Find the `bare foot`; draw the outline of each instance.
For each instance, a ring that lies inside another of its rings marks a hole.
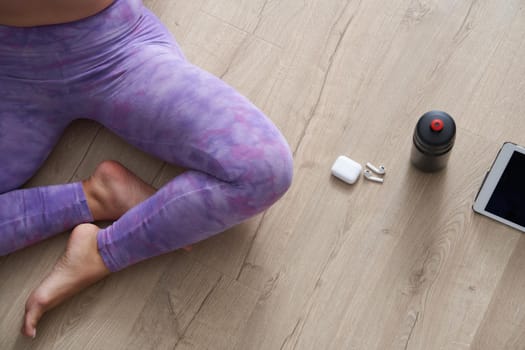
[[[91,213],[95,221],[102,220],[115,220],[119,218],[130,209],[147,199],[155,193],[156,189],[145,182],[122,165],[115,161],[108,160],[99,164],[90,178],[82,182],[83,187]],[[192,245],[181,248],[189,252],[192,250]]]
[[[116,220],[131,208],[153,195],[156,190],[119,163],[115,161],[104,161],[98,165],[93,175],[82,183],[89,207],[95,221],[102,220]]]
[[[22,333],[27,336],[35,338],[36,334],[36,327],[40,319],[44,313],[85,288],[110,274],[98,252],[97,241],[96,239],[99,229],[96,225],[90,224],[83,224],[78,226],[73,230],[68,242],[66,250],[62,257],[56,263],[52,271],[31,294],[26,303],[24,322],[22,329]]]

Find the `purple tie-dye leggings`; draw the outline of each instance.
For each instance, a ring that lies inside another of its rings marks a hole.
[[[292,161],[289,147],[281,134],[268,118],[250,102],[222,81],[188,62],[171,36],[155,16],[143,6],[140,0],[117,0],[109,8],[94,16],[67,24],[26,28],[0,26],[0,255],[7,254],[93,219],[80,183],[16,190],[31,177],[46,158],[68,124],[77,118],[88,118],[97,121],[134,145],[170,163],[181,165],[190,170],[172,180],[147,200],[133,208],[112,224],[98,233],[98,249],[107,267],[114,272],[142,260],[168,252],[217,234],[266,209],[281,197],[291,185]]]

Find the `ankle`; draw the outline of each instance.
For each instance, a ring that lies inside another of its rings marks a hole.
[[[103,220],[103,211],[104,213],[102,201],[100,197],[97,193],[96,189],[91,178],[90,179],[82,181],[82,187],[87,201],[88,207],[90,211],[94,221]]]
[[[111,203],[113,200],[114,195],[111,184],[115,181],[119,181],[118,176],[122,166],[118,163],[114,161],[102,161],[96,168],[92,175],[86,180],[82,181],[82,185],[87,199],[88,206],[95,221],[113,219],[117,218],[110,211]]]
[[[143,181],[119,163],[114,161],[105,161],[99,164],[90,178],[82,182],[83,189],[87,200],[88,206],[95,221],[102,220],[116,220],[132,207],[145,200],[155,193],[155,189],[151,186]]]

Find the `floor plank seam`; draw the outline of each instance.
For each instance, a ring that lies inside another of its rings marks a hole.
[[[250,38],[250,37],[251,36],[247,35],[235,50],[229,63],[224,72],[219,75],[219,78],[223,80],[227,81],[225,78],[228,73],[229,73],[232,66],[238,57],[244,46]]]
[[[469,19],[472,12],[473,8],[478,2],[478,0],[473,0],[470,5],[465,16],[464,17],[462,22],[458,30],[453,37],[455,38],[459,37],[459,35],[466,26],[468,19]]]
[[[282,350],[283,350],[290,340],[293,337],[302,321],[302,318],[299,318],[296,323],[291,333],[286,336],[284,340],[279,349]]]
[[[103,129],[102,125],[98,124],[97,126],[97,130],[91,141],[88,146],[84,154],[78,163],[68,181],[69,182],[73,181],[73,180],[77,174],[80,167],[83,163],[87,157],[96,140]]]
[[[404,350],[408,350],[408,347],[412,337],[414,330],[419,319],[420,312],[418,311],[416,314],[415,320],[414,321],[410,329],[410,331],[408,336],[407,341],[405,345]]]
[[[182,330],[181,335],[175,344],[173,348],[173,350],[175,350],[178,345],[185,337],[187,331],[195,320],[201,311],[204,306],[210,298],[213,293],[221,282],[223,278],[222,274],[215,284],[210,290],[202,302],[190,321],[188,323],[186,327]]]
[[[252,32],[255,33],[257,32],[262,22],[263,17],[266,10],[267,6],[271,0],[265,0],[265,1],[258,15],[258,20]]]
[[[332,70],[335,57],[339,51],[344,38],[346,35],[350,26],[354,19],[354,16],[351,16],[347,22],[343,31],[340,35],[333,51],[330,55],[328,60],[329,64],[326,70],[320,90],[317,99],[308,116],[305,124],[297,142],[297,144],[293,152],[293,156],[295,157],[302,144],[306,134],[310,127],[312,121],[315,116],[325,91],[329,76]],[[332,33],[335,26],[346,12],[351,2],[352,1],[348,1],[340,16],[335,22],[330,31]]]
[[[239,282],[240,278],[240,277],[246,266],[252,265],[246,262],[251,253],[252,252],[254,243],[259,233],[263,223],[268,211],[265,211],[262,215],[262,216],[256,229],[246,254],[245,255],[242,263],[240,267],[239,271],[234,280]]]
[[[199,9],[200,12],[217,20],[222,23],[235,29],[247,35],[253,34],[246,30],[231,23],[220,17],[205,10],[201,8],[202,9]]]
[[[154,176],[151,182],[151,185],[156,184],[159,180],[159,179],[163,172],[166,168],[168,164],[167,162],[163,162],[163,163],[157,172]],[[155,185],[154,187],[156,187]]]

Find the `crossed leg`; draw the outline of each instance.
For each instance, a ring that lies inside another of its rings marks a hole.
[[[92,223],[84,223],[75,227],[71,233],[65,252],[55,265],[51,272],[31,294],[26,303],[26,310],[22,332],[25,336],[36,337],[36,326],[39,320],[46,311],[56,306],[69,297],[110,274],[110,270],[105,265],[98,251],[97,242],[97,235],[100,228]],[[114,161],[103,161],[96,169],[90,178],[81,183],[94,221],[105,220],[115,220],[119,218],[130,209],[153,195],[156,190],[120,164]],[[192,246],[186,246],[182,248],[187,251],[191,250]]]
[[[52,271],[31,294],[26,303],[26,312],[22,332],[25,336],[36,337],[36,326],[43,313],[84,288],[108,275],[110,272],[104,264],[98,252],[96,237],[99,229],[95,224],[86,223],[76,226],[70,236],[65,252],[55,265]],[[116,220],[131,208],[142,202],[155,193],[155,189],[143,181],[117,162],[111,161],[105,161],[98,166],[90,178],[81,183],[94,221],[103,220]]]
[[[153,195],[156,190],[136,176],[117,162],[105,161],[98,166],[90,178],[80,183],[8,191],[0,196],[0,253],[4,255],[62,232],[82,222],[105,220],[116,220],[131,208]],[[23,334],[34,337],[36,330],[34,326],[42,313],[84,286],[101,278],[109,272],[101,260],[97,250],[96,233],[100,230],[93,224],[82,224],[77,226],[70,237],[66,252],[56,265],[54,270],[41,286],[33,292],[27,303],[27,313],[23,328]],[[64,288],[67,277],[76,277],[80,275],[60,275],[60,271],[71,272],[63,269],[71,263],[77,267],[82,279]],[[25,154],[34,155],[39,149],[28,150]],[[10,132],[16,135],[17,127]],[[25,160],[21,155],[17,160]],[[9,159],[4,159],[7,166]],[[30,161],[21,162],[29,165]],[[60,286],[59,290],[51,287]],[[1,174],[6,177],[6,171]],[[15,175],[12,168],[10,173]]]
[[[70,85],[71,97],[78,91],[78,106],[87,106],[84,114],[90,116],[132,144],[170,163],[181,165],[190,170],[172,180],[156,192],[127,211],[110,226],[102,230],[91,224],[78,225],[73,231],[65,253],[59,260],[51,273],[31,295],[26,304],[26,311],[22,333],[34,337],[39,319],[48,310],[82,289],[109,274],[146,259],[181,248],[221,232],[265,210],[281,197],[290,186],[293,168],[290,150],[282,135],[268,118],[249,101],[219,79],[185,61],[177,48],[154,17],[146,15],[140,23],[147,28],[142,32],[138,29],[139,37],[113,54],[113,63],[103,67],[89,83],[90,93],[86,94],[85,86]],[[90,187],[88,182],[83,185],[89,202]],[[148,39],[150,32],[157,36]]]
[[[99,96],[88,104],[94,107],[91,114],[101,123],[134,145],[168,162],[184,166],[190,170],[172,180],[149,198],[132,208],[110,226],[102,230],[91,224],[80,225],[73,230],[66,252],[50,274],[27,300],[23,333],[34,337],[39,319],[48,310],[82,289],[106,276],[112,271],[117,271],[142,260],[178,249],[221,232],[268,208],[284,194],[291,184],[292,162],[289,147],[281,134],[265,115],[245,98],[218,79],[165,50],[153,46],[153,53],[148,52],[149,46],[142,51],[135,52],[127,65],[129,75],[119,77],[123,88],[117,88],[107,101]]]
[[[47,94],[54,95],[56,91],[45,91],[38,86],[9,81],[0,80],[0,95],[5,97],[0,106],[0,257],[69,229],[81,223],[99,220],[116,220],[131,208],[153,195],[155,189],[145,183],[118,163],[106,162],[100,164],[90,178],[80,183],[23,189],[17,189],[33,175],[44,161],[71,120],[69,116],[64,115],[65,108],[55,104],[52,98],[46,98]],[[88,284],[102,277],[109,272],[98,257],[96,239],[97,226],[87,224],[78,226],[71,235],[66,253],[56,266],[54,272],[60,271],[66,263],[79,261],[68,257],[84,255],[86,262],[81,265],[84,275],[83,282]],[[57,274],[53,272],[45,282],[32,293],[27,303],[26,314],[22,331],[26,336],[36,336],[36,323],[44,311],[55,305],[69,295],[82,288],[82,284],[65,284],[66,279],[56,280]],[[26,96],[34,96],[33,100],[28,101]],[[51,286],[58,286],[54,290]]]

